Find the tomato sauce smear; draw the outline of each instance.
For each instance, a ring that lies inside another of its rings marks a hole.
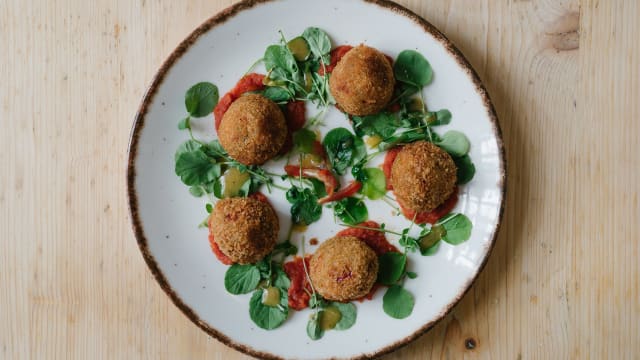
[[[294,259],[283,264],[284,270],[290,280],[290,286],[288,290],[288,306],[296,310],[301,310],[309,306],[310,296],[312,289],[305,273],[303,262],[303,258],[296,256]],[[309,270],[310,254],[304,257],[304,263]]]
[[[378,256],[391,251],[398,252],[398,250],[394,245],[390,244],[383,232],[375,229],[380,229],[380,225],[374,221],[367,221],[356,225],[358,228],[347,228],[337,233],[337,236],[352,236],[358,238],[367,244]]]
[[[345,54],[353,48],[353,46],[347,45],[341,45],[331,50],[330,55],[330,63],[325,65],[323,68],[322,63],[318,70],[318,74],[322,76],[325,74],[325,69],[327,73],[331,73],[335,68],[335,67]]]

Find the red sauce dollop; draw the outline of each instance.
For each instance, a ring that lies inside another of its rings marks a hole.
[[[421,212],[416,215],[415,211],[405,207],[403,205],[399,200],[398,203],[403,214],[407,219],[413,219],[415,215],[415,224],[422,224],[427,223],[434,224],[441,218],[451,212],[456,205],[458,200],[458,187],[456,187],[451,196],[442,204],[435,209],[431,211],[427,212]]]
[[[325,68],[327,73],[331,73],[334,69],[337,64],[344,55],[354,47],[347,45],[342,45],[333,49],[330,53],[330,63],[325,65],[324,69],[322,64],[318,70],[318,74],[321,76],[325,74]]]
[[[284,263],[283,268],[290,280],[290,286],[288,292],[288,303],[290,307],[296,310],[301,310],[309,306],[310,295],[312,290],[304,270],[303,261],[301,257],[296,256],[294,260]],[[304,259],[307,269],[309,269],[309,262],[312,256],[308,255]]]
[[[226,265],[232,265],[234,262],[221,251],[218,245],[215,241],[213,233],[209,232],[209,242],[212,250],[217,259],[222,263]]]
[[[280,156],[290,151],[293,145],[293,140],[292,136],[294,132],[302,128],[306,121],[306,107],[304,101],[291,101],[286,104],[283,111],[287,125],[288,133],[284,144],[280,152]]]
[[[354,236],[365,242],[378,256],[391,251],[398,252],[396,247],[388,242],[384,233],[380,231],[358,228],[347,228],[337,233],[337,236]],[[370,228],[379,229],[380,225],[374,221],[367,221],[357,225],[357,226]]]
[[[292,101],[286,104],[284,113],[288,128],[292,132],[296,131],[302,128],[306,121],[306,106],[304,101]]]
[[[393,187],[391,183],[391,172],[392,166],[398,154],[402,148],[402,146],[397,146],[388,150],[382,165],[382,169],[386,179],[387,190],[393,190]]]
[[[433,224],[441,218],[451,212],[457,203],[458,199],[458,188],[456,188],[450,197],[442,204],[432,211],[426,212],[421,212],[416,215],[416,212],[406,207],[398,200],[397,201],[404,216],[410,220],[415,218],[415,224],[421,224],[428,223]],[[402,148],[402,146],[399,146],[389,149],[385,157],[382,169],[386,178],[388,190],[393,190],[391,183],[391,168],[398,154]]]

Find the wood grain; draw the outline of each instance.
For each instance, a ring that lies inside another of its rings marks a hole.
[[[639,224],[640,44],[640,3],[634,0],[433,0],[403,0],[403,4],[432,22],[456,43],[481,75],[496,105],[507,147],[509,185],[505,222],[490,261],[472,290],[443,322],[409,346],[387,357],[391,359],[453,358],[527,359],[554,358],[636,358],[640,352],[640,319],[638,243]],[[129,226],[124,176],[129,131],[138,102],[157,68],[178,42],[202,21],[233,2],[220,0],[165,1],[42,1],[4,0],[0,5],[0,232],[0,358],[184,358],[239,359],[247,358],[204,334],[174,307],[152,278],[141,257]]]

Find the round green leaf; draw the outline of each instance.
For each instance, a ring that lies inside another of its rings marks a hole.
[[[249,313],[252,320],[257,326],[263,329],[270,330],[278,327],[287,319],[288,313],[287,292],[281,292],[280,305],[273,307],[262,304],[262,300],[264,289],[258,289],[253,294],[250,300],[249,307]]]
[[[412,50],[403,50],[398,56],[394,64],[394,72],[396,80],[415,86],[419,88],[429,84],[432,80],[433,74],[432,69],[428,61],[419,52]]]
[[[192,186],[189,188],[189,192],[195,197],[201,197],[204,193],[203,187],[198,185],[194,185],[196,186]]]
[[[446,231],[446,234],[441,238],[446,242],[452,245],[457,245],[468,240],[470,237],[472,228],[472,224],[470,220],[463,214],[458,213],[456,214],[451,214],[440,220],[438,223],[442,225]]]
[[[343,222],[350,225],[355,225],[363,222],[368,219],[368,212],[366,206],[362,200],[353,197],[349,197],[339,201],[334,204],[334,214]]]
[[[456,165],[457,169],[457,183],[461,185],[467,183],[472,180],[475,174],[476,170],[474,165],[470,158],[468,154],[461,157],[454,157],[453,159]]]
[[[195,151],[201,148],[202,146],[200,143],[194,140],[187,140],[179,146],[175,153],[174,158],[175,162],[181,154]]]
[[[327,34],[322,30],[316,27],[310,27],[305,29],[302,36],[307,42],[312,53],[318,58],[326,58],[326,56],[331,50],[331,42]],[[328,63],[328,59],[324,59],[325,62]]]
[[[393,318],[399,319],[403,319],[409,316],[412,312],[415,301],[413,295],[412,295],[402,287],[398,285],[393,285],[388,289],[383,297],[383,309],[385,313]]]
[[[257,267],[253,265],[245,265],[233,264],[226,270],[224,281],[225,289],[232,294],[245,294],[255,290],[261,280],[260,273]]]
[[[324,334],[324,329],[323,331],[318,320],[316,314],[313,314],[311,318],[309,319],[306,330],[309,337],[309,338],[313,340],[317,340],[321,338]],[[319,312],[318,315],[320,314]]]
[[[327,133],[323,140],[323,144],[332,168],[338,175],[343,175],[347,167],[351,165],[355,149],[354,150],[355,144],[354,143],[355,139],[352,133],[344,128],[335,128]]]
[[[386,181],[384,173],[381,169],[375,168],[365,168],[363,170],[366,176],[366,180],[364,181],[360,192],[370,199],[374,200],[382,198],[386,193]]]
[[[377,278],[377,282],[386,285],[392,285],[398,282],[404,272],[406,264],[406,257],[404,254],[396,252],[388,252],[379,256],[379,268]]]
[[[346,303],[332,302],[331,305],[337,308],[341,312],[341,317],[339,321],[334,328],[336,330],[344,330],[348,329],[354,325],[357,317],[357,310],[356,306],[352,303]]]
[[[470,144],[469,141],[465,135],[459,131],[451,130],[444,134],[441,140],[436,144],[438,145],[454,157],[461,157],[468,153],[470,148]]]
[[[203,117],[211,114],[218,101],[219,96],[218,89],[214,84],[207,82],[200,82],[189,89],[185,95],[185,104],[187,111],[191,116],[198,117]]]
[[[190,186],[209,182],[220,176],[220,165],[214,162],[202,151],[198,149],[194,151],[181,153],[176,159],[175,168],[175,172],[181,179],[184,184]]]
[[[262,93],[263,96],[277,103],[283,103],[288,101],[292,98],[292,94],[284,88],[281,87],[269,86]]]

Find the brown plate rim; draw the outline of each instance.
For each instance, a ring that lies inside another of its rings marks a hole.
[[[226,345],[246,354],[259,358],[272,359],[282,359],[282,357],[269,353],[259,351],[234,341],[202,320],[180,297],[171,287],[150,251],[139,215],[135,181],[136,176],[135,165],[140,134],[144,126],[145,117],[158,89],[173,65],[190,47],[200,36],[244,10],[249,9],[259,4],[271,2],[275,0],[243,0],[219,12],[207,20],[197,28],[184,40],[173,51],[158,70],[145,94],[136,114],[130,135],[126,176],[128,204],[133,231],[144,259],[160,286],[167,294],[175,305],[193,322],[204,331]],[[506,200],[507,179],[505,150],[501,130],[495,110],[487,91],[476,72],[459,50],[450,40],[433,25],[409,9],[388,0],[359,0],[364,2],[374,4],[406,17],[420,26],[442,44],[468,74],[481,97],[493,127],[499,149],[500,165],[501,204],[497,223],[486,254],[475,275],[463,286],[458,294],[438,317],[430,321],[412,334],[373,353],[359,355],[351,359],[362,359],[382,356],[408,344],[429,330],[445,317],[459,302],[470,289],[487,263],[496,241],[503,217]]]

